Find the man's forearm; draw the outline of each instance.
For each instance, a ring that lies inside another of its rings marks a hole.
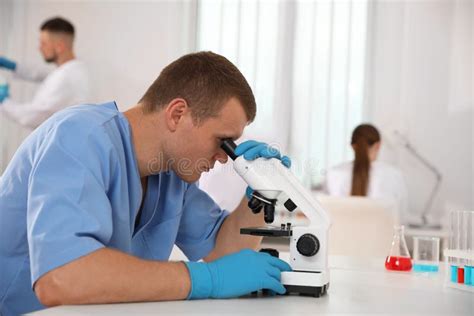
[[[262,237],[257,236],[243,235],[240,234],[240,228],[245,227],[257,227],[265,225],[263,214],[263,212],[254,215],[247,205],[248,200],[244,197],[237,208],[225,219],[218,233],[214,250],[203,260],[208,261],[212,261],[224,255],[238,251],[244,248],[257,249],[261,243]]]
[[[42,276],[35,284],[35,293],[44,305],[50,306],[70,304],[82,304],[128,302],[172,300],[185,299],[190,291],[190,280],[188,271],[184,263],[178,262],[162,262],[143,260],[116,250],[103,248],[51,271]]]

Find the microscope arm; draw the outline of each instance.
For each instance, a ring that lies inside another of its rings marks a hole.
[[[291,201],[300,209],[310,222],[310,226],[315,226],[329,228],[330,224],[330,219],[328,214],[320,204],[292,173],[291,170],[282,165],[278,159],[274,158],[268,159],[264,158],[260,158],[250,161],[245,160],[243,157],[237,157],[234,163],[234,168],[237,172],[249,185],[253,190],[258,192],[267,199],[280,199],[284,197],[283,192],[288,196]],[[280,202],[285,205],[288,201],[284,200]]]
[[[222,141],[221,147],[234,162],[234,168],[239,175],[247,182],[252,189],[260,194],[265,199],[272,200],[279,199],[288,210],[292,211],[296,208],[300,209],[310,222],[310,226],[315,226],[328,230],[330,225],[330,218],[328,214],[324,209],[308,190],[301,185],[300,181],[295,177],[289,168],[284,167],[279,159],[273,158],[259,158],[250,161],[241,156],[236,156],[235,151],[236,145],[230,138]],[[289,199],[282,201],[280,200],[286,195]],[[272,222],[273,218],[269,220]]]

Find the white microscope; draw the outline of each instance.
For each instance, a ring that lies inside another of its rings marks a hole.
[[[265,223],[270,224],[274,221],[275,207],[282,205],[290,212],[300,209],[310,222],[308,226],[292,226],[291,223],[283,224],[279,227],[273,226],[242,228],[240,233],[259,236],[274,237],[285,237],[290,238],[290,265],[294,271],[288,272],[282,272],[281,281],[288,293],[292,293],[317,297],[325,294],[329,286],[328,251],[328,232],[330,225],[329,215],[307,189],[305,189],[289,169],[282,165],[279,159],[260,158],[250,161],[245,160],[242,156],[236,157],[234,150],[237,146],[231,139],[227,139],[222,142],[221,147],[234,162],[234,169],[248,184],[254,190],[253,195],[248,204],[250,209],[255,213],[259,213],[263,207]],[[278,257],[278,251],[266,251]]]

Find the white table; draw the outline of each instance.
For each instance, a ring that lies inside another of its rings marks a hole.
[[[181,315],[185,314],[200,315],[221,315],[225,314],[242,315],[303,315],[355,314],[414,315],[474,315],[474,294],[443,286],[444,276],[442,271],[434,276],[421,275],[410,272],[406,273],[386,271],[384,267],[384,257],[378,260],[372,259],[361,259],[337,256],[330,258],[330,287],[327,295],[319,298],[292,296],[264,297],[249,297],[234,299],[166,302],[75,306],[61,306],[37,312],[33,315]]]

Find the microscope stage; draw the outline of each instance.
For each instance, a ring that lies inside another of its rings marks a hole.
[[[241,228],[240,230],[240,234],[244,234],[256,236],[277,237],[291,237],[292,235],[292,230],[290,229],[278,227],[270,226],[267,226],[263,227],[255,227]]]

